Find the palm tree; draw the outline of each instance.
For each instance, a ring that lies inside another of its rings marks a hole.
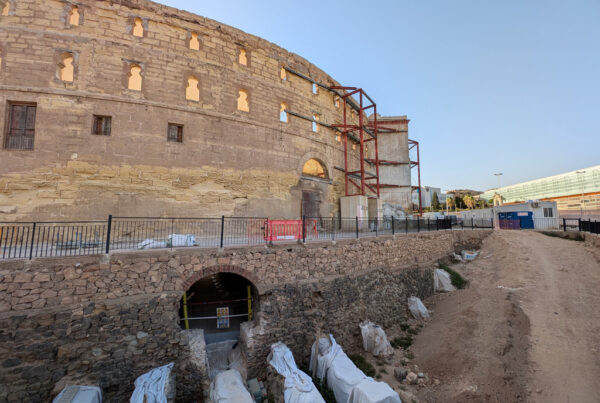
[[[446,199],[446,203],[447,209],[451,209],[455,206],[454,199],[451,197],[447,197]]]
[[[469,194],[468,194],[463,197],[463,201],[467,208],[472,209],[473,209],[475,205],[475,201],[473,197]]]

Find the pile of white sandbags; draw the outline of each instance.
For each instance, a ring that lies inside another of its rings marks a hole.
[[[316,364],[317,372],[317,376],[322,382],[326,377],[328,386],[333,392],[338,403],[401,403],[400,397],[390,386],[383,382],[378,382],[367,376],[355,365],[336,342],[331,334],[328,339],[323,337],[318,341],[318,349],[313,345],[310,368]]]
[[[271,352],[268,358],[269,363],[279,374],[285,378],[284,389],[284,403],[324,403],[325,402],[309,376],[298,368],[296,364],[291,351],[283,342],[276,342],[271,347]]]
[[[391,346],[383,329],[379,326],[371,322],[364,322],[359,325],[360,326],[363,343],[363,348],[375,356],[386,357],[394,354],[394,348]]]
[[[254,403],[254,400],[246,388],[239,372],[234,369],[231,369],[217,373],[210,385],[210,401],[213,403]]]

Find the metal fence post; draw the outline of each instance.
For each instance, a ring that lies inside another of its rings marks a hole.
[[[335,219],[332,215],[332,225],[331,229],[332,235],[332,242],[335,238]]]
[[[582,221],[580,217],[578,220],[578,224],[579,232],[583,231],[582,230]],[[35,223],[34,224],[35,226]]]
[[[171,235],[174,235],[175,231],[174,230],[174,220],[172,217],[171,222]],[[174,237],[171,237],[171,249],[173,249],[173,241]]]
[[[474,219],[472,216],[472,227],[471,225],[473,231],[474,227]]]
[[[489,219],[491,220],[491,229],[494,229],[494,219],[493,218]]]
[[[439,219],[436,215],[436,231],[439,231]]]
[[[563,231],[565,232],[567,231],[566,222],[566,218],[563,218]]]
[[[405,233],[408,234],[408,217],[405,217]]]
[[[421,218],[417,217],[417,232],[420,232],[420,219]]]
[[[223,248],[224,246],[224,227],[225,217],[226,216],[222,215],[221,219],[221,223],[220,240],[220,248]]]
[[[376,234],[376,238],[378,235],[378,218],[376,218],[375,221],[375,226]]]
[[[393,214],[391,218],[392,224],[392,235],[395,235],[395,222]]]
[[[110,240],[112,224],[112,215],[108,215],[107,229],[106,246],[105,251],[108,255],[109,251],[110,245]]]
[[[302,219],[302,233],[303,241],[305,244],[306,240],[306,218],[303,214]]]
[[[359,231],[358,218],[356,215],[355,219],[355,223],[356,223],[355,227],[356,231],[356,238],[359,238]]]
[[[33,247],[35,232],[36,228],[36,224],[34,221],[33,225],[32,232],[30,249],[29,256],[29,260],[33,259],[32,258],[33,252]]]

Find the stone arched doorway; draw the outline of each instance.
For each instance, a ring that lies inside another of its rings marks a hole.
[[[206,386],[219,372],[229,369],[235,369],[246,379],[247,368],[246,347],[240,335],[243,324],[253,320],[258,310],[258,297],[261,290],[255,286],[256,280],[252,274],[238,267],[226,265],[219,265],[198,271],[184,282],[184,293],[180,301],[179,315],[181,327],[187,336],[188,342],[190,363]]]
[[[185,282],[185,291],[180,301],[179,316],[182,329],[202,329],[207,344],[229,340],[238,340],[240,335],[240,325],[253,319],[258,309],[258,300],[259,290],[255,285],[253,276],[238,268],[231,266],[218,266],[211,268],[205,269],[193,276]]]
[[[331,168],[326,162],[325,157],[317,153],[307,153],[301,160],[299,167],[300,177],[298,185],[298,189],[300,197],[300,216],[317,219],[332,212],[332,206],[328,204],[330,186],[332,183],[332,175]]]

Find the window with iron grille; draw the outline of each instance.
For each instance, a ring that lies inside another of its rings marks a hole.
[[[168,126],[168,133],[167,140],[169,141],[182,143],[183,141],[183,125],[169,123]]]
[[[18,103],[8,103],[8,118],[5,142],[4,146],[7,149],[33,150],[35,131],[36,107],[35,103],[30,104]]]
[[[553,217],[553,209],[551,208],[544,208],[544,217],[548,217],[549,218]]]
[[[111,131],[112,119],[110,116],[106,116],[94,115],[93,119],[93,123],[92,134],[97,135],[111,136]]]

